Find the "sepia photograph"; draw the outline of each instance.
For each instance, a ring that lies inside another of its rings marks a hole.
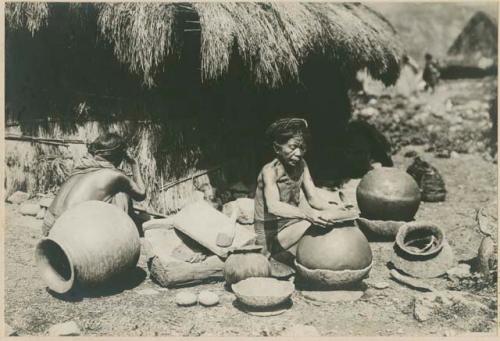
[[[404,337],[498,336],[498,177],[497,152],[498,2],[301,2],[293,1],[231,2],[5,2],[3,161],[4,336],[167,337]]]

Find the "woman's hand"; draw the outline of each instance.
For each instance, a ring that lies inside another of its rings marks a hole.
[[[322,212],[313,209],[306,213],[306,219],[313,224],[316,225],[323,227],[325,227],[328,225],[328,221],[323,218],[322,216]]]
[[[320,212],[322,219],[328,222],[334,222],[340,220],[346,220],[351,218],[353,219],[357,217],[357,213],[355,211],[333,207],[333,208],[326,210]]]

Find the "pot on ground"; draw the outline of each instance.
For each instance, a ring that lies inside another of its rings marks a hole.
[[[36,261],[42,277],[50,289],[61,294],[68,292],[77,284],[83,287],[93,287],[101,285],[126,270],[135,267],[138,261],[140,253],[140,243],[138,231],[133,221],[125,212],[113,205],[98,201],[88,201],[75,206],[68,210],[59,217],[47,237],[40,240],[36,247]]]

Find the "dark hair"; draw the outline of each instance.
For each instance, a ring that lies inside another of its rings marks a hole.
[[[117,134],[113,133],[107,133],[98,137],[98,138],[88,145],[88,150],[90,154],[94,155],[105,156],[109,156],[113,154],[121,153],[125,154],[126,145],[125,141],[122,137]]]
[[[275,142],[279,144],[284,144],[291,138],[297,135],[302,135],[306,141],[309,137],[309,133],[307,121],[303,119],[299,118],[284,118],[276,121],[269,126],[266,131],[266,136],[271,143]]]
[[[431,54],[430,53],[426,53],[425,55],[425,59],[432,59],[433,58]]]

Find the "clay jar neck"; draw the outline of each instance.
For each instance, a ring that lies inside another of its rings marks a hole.
[[[38,244],[36,248],[35,255],[36,261],[41,271],[41,275],[51,290],[61,294],[68,292],[73,287],[75,279],[75,271],[72,259],[66,247],[49,238],[43,238]]]

